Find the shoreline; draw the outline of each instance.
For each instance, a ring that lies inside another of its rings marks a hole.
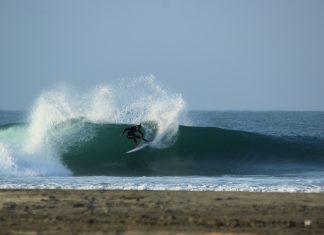
[[[121,234],[306,234],[324,234],[324,193],[289,193],[267,192],[222,192],[172,191],[108,190],[74,190],[52,189],[0,189],[0,231],[4,234]]]

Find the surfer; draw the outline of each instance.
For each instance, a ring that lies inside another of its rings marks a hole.
[[[144,136],[143,132],[140,130],[142,127],[140,123],[139,125],[137,125],[130,127],[124,129],[123,132],[123,136],[126,131],[127,131],[127,138],[129,139],[133,139],[136,145],[138,145],[138,139],[143,140],[146,142],[150,142],[144,138]]]

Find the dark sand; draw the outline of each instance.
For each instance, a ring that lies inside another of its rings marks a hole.
[[[286,193],[251,193],[229,192],[185,192],[179,191],[175,192],[161,191],[102,191],[94,190],[90,191],[62,190],[0,190],[0,234],[134,234],[281,234],[324,234],[324,194]]]

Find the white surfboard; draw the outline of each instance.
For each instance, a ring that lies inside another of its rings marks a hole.
[[[127,152],[125,153],[129,154],[127,153],[132,153],[142,149],[146,147],[150,144],[150,142],[146,142],[148,143],[141,144],[136,147],[135,148],[130,150]]]

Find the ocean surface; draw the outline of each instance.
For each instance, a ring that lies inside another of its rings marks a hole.
[[[186,111],[184,99],[176,94],[172,94],[162,89],[153,82],[141,81],[146,87],[147,93],[142,93],[137,101],[123,100],[117,95],[125,96],[117,87],[99,87],[85,96],[80,97],[65,91],[48,91],[40,96],[31,110],[27,112],[11,111],[0,111],[0,188],[51,188],[74,189],[122,189],[151,190],[234,191],[290,192],[324,192],[324,112],[240,111]],[[122,134],[124,128],[134,123],[142,123],[146,138],[152,140],[149,146],[131,154],[125,153],[136,146]],[[141,100],[141,96],[149,97],[148,101]]]

